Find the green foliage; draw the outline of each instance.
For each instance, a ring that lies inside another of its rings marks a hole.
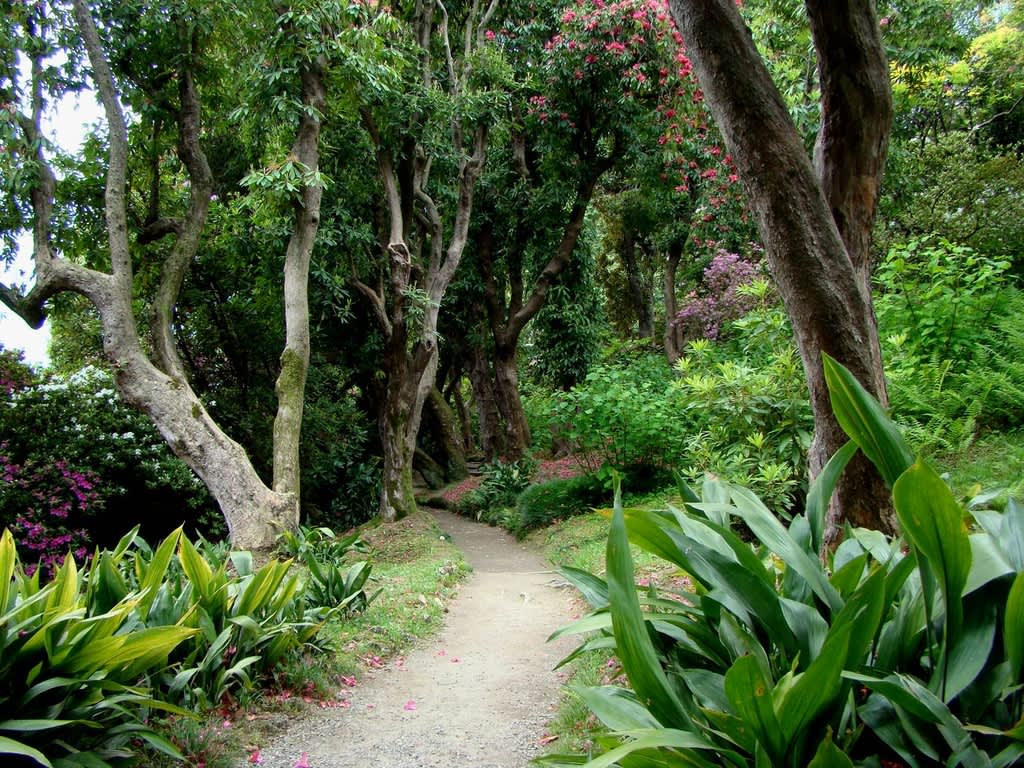
[[[537,461],[530,455],[513,462],[496,461],[484,469],[484,478],[479,487],[466,493],[456,504],[456,510],[459,514],[479,517],[488,510],[511,507],[520,493],[529,486],[532,477],[538,466]]]
[[[531,486],[521,493],[516,502],[517,518],[515,522],[516,535],[522,535],[531,530],[547,526],[560,519],[564,519],[581,514],[604,502],[607,497],[607,487],[605,481],[592,473],[577,477],[564,479],[557,479]]]
[[[595,612],[558,633],[598,630],[580,649],[614,646],[633,691],[608,686],[583,692],[585,702],[608,729],[592,765],[795,766],[814,765],[1009,766],[1024,754],[1019,722],[1024,712],[1018,633],[1024,631],[1020,610],[1024,567],[1024,507],[1011,500],[1003,511],[959,506],[946,486],[924,462],[914,461],[896,427],[847,372],[828,358],[825,365],[835,411],[845,429],[893,483],[893,499],[908,544],[871,530],[852,529],[835,552],[820,550],[820,533],[828,498],[851,451],[841,453],[810,494],[806,516],[796,516],[787,530],[749,490],[716,480],[706,480],[701,497],[684,488],[685,506],[659,511],[624,509],[617,499],[607,552],[607,581],[584,574],[565,574],[582,587]],[[691,593],[636,591],[629,542],[679,567],[696,585]],[[729,530],[732,518],[742,521],[755,538],[751,546]],[[541,762],[554,767],[581,763],[576,758],[555,756]]]
[[[672,374],[661,356],[648,355],[627,365],[614,364],[595,366],[582,384],[558,396],[552,415],[550,430],[571,441],[587,468],[594,472],[606,462],[617,468],[642,464],[669,465],[682,462],[687,426],[679,419],[669,398]]]
[[[1024,345],[1019,319],[1024,307],[1024,297],[1007,271],[1008,262],[988,258],[967,248],[935,238],[894,247],[878,270],[880,292],[875,300],[886,362],[892,411],[918,449],[931,453],[963,450],[984,429],[1013,427],[1024,423],[1024,368],[1020,363]]]
[[[595,367],[583,384],[564,394],[531,398],[531,404],[552,407],[546,433],[569,439],[593,472],[606,463],[620,470],[640,466],[681,468],[692,480],[710,471],[754,488],[775,509],[783,514],[800,494],[812,422],[800,361],[792,345],[788,325],[780,308],[763,306],[730,324],[720,344],[703,339],[690,342],[673,375],[661,356],[649,355]]]
[[[38,574],[28,578],[19,564],[12,535],[6,529],[0,539],[0,752],[8,761],[19,755],[46,766],[103,766],[123,764],[131,757],[133,740],[140,739],[154,747],[175,755],[173,748],[142,721],[154,710],[182,711],[155,700],[143,676],[166,665],[170,653],[200,632],[182,625],[139,626],[139,608],[148,598],[147,593],[123,588],[122,577],[105,570],[107,561],[98,557],[87,572],[79,571],[70,555],[49,583],[40,586]]]
[[[49,528],[51,540],[71,533],[81,545],[114,546],[122,532],[139,521],[140,504],[149,511],[143,524],[151,535],[162,536],[181,523],[206,534],[223,533],[223,521],[204,486],[168,446],[145,416],[122,402],[114,390],[113,376],[96,368],[88,367],[68,376],[53,375],[39,383],[7,392],[0,413],[0,431],[4,436],[2,451],[7,471],[0,475],[0,526],[14,526],[21,518],[19,544],[26,566],[41,559],[62,560],[71,540],[29,549],[28,541],[44,544],[42,537],[30,535],[28,526],[41,525]]]
[[[875,278],[880,291],[876,304],[880,324],[887,329],[897,329],[906,337],[902,344],[905,353],[918,360],[950,360],[963,367],[969,363],[979,342],[984,340],[990,321],[1004,311],[1009,283],[1005,274],[1011,263],[985,256],[968,247],[956,245],[942,238],[925,238],[892,247],[876,271]]]

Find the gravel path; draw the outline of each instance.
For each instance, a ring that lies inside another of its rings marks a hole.
[[[314,711],[292,722],[276,741],[262,750],[263,768],[293,768],[305,751],[311,768],[523,768],[543,750],[539,743],[558,698],[561,678],[552,667],[573,648],[573,640],[549,644],[545,638],[570,619],[570,592],[556,587],[563,582],[535,552],[501,531],[437,510],[430,510],[475,569],[451,605],[444,628],[434,639],[380,670],[364,675],[350,693],[350,708]]]

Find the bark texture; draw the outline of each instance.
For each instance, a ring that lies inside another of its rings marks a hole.
[[[793,326],[807,379],[816,426],[810,460],[812,473],[847,440],[832,414],[820,356],[825,351],[847,366],[862,384],[884,401],[885,395],[876,329],[867,281],[867,251],[891,114],[886,63],[873,6],[868,2],[829,3],[807,0],[823,81],[822,135],[815,168],[732,0],[670,0],[670,6],[713,114],[738,167],[766,249],[769,264]],[[844,473],[830,517],[833,536],[842,520],[892,532],[896,527],[883,481],[865,461]]]
[[[283,524],[289,528],[297,528],[299,521],[300,476],[300,444],[305,388],[310,358],[310,338],[308,290],[310,261],[319,225],[322,191],[320,184],[310,183],[304,186],[299,199],[295,204],[295,223],[285,254],[284,273],[285,347],[280,358],[280,371],[275,387],[278,403],[273,432],[273,490],[290,502],[291,512]],[[319,169],[319,142],[321,127],[319,116],[326,106],[326,95],[324,61],[317,60],[301,66],[301,97],[304,105],[291,154],[312,175]]]
[[[244,449],[219,428],[188,383],[173,336],[174,307],[187,269],[199,245],[212,191],[212,174],[200,144],[201,118],[200,102],[190,65],[196,46],[183,52],[177,73],[179,103],[177,107],[178,154],[189,176],[190,197],[185,218],[179,221],[154,216],[141,235],[144,243],[169,234],[177,237],[162,268],[159,285],[152,301],[153,358],[146,356],[133,311],[133,276],[126,199],[129,148],[126,123],[116,86],[86,0],[73,0],[74,13],[107,119],[110,146],[105,192],[105,212],[111,272],[89,269],[58,257],[51,249],[51,220],[56,180],[39,148],[35,157],[40,180],[31,193],[36,284],[28,296],[21,296],[7,286],[0,286],[0,299],[34,327],[45,319],[45,302],[61,290],[83,294],[96,306],[102,323],[104,352],[114,371],[117,388],[124,399],[146,413],[172,449],[208,487],[224,515],[234,547],[260,549],[272,547],[279,526],[297,524],[297,486],[280,493],[268,487],[257,474]],[[33,62],[33,115],[20,121],[22,130],[38,147],[43,103],[41,59]],[[308,227],[300,237],[312,238]]]

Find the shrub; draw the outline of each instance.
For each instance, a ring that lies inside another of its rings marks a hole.
[[[483,478],[478,487],[470,490],[462,495],[456,504],[455,510],[460,514],[479,518],[487,510],[513,506],[517,495],[528,486],[538,466],[537,461],[532,456],[527,456],[517,461],[504,463],[497,460],[483,470]]]
[[[92,366],[66,377],[54,376],[41,382],[7,393],[0,411],[0,432],[4,437],[2,452],[6,470],[0,470],[0,525],[25,530],[15,524],[19,517],[46,530],[59,529],[35,538],[32,550],[19,540],[23,562],[28,566],[40,557],[59,562],[68,550],[66,541],[41,550],[34,547],[43,540],[73,535],[81,546],[113,547],[122,533],[138,521],[141,506],[147,510],[144,523],[147,535],[162,537],[179,524],[208,535],[219,536],[224,530],[223,520],[205,487],[182,461],[177,458],[144,415],[124,404],[114,391],[111,375]]]
[[[41,587],[38,574],[29,577],[20,566],[11,533],[5,530],[0,538],[0,755],[27,758],[40,765],[99,766],[124,763],[132,754],[132,742],[139,738],[156,748],[180,758],[172,747],[142,722],[153,708],[183,712],[153,700],[149,687],[141,683],[145,675],[166,665],[169,654],[199,631],[184,626],[137,627],[137,605],[146,596],[127,591],[120,598],[99,600],[101,560],[96,560],[89,572],[82,572],[68,556],[51,581]]]
[[[617,468],[641,464],[670,465],[682,461],[687,425],[678,418],[677,409],[670,386],[674,375],[661,356],[648,354],[626,365],[603,365],[592,368],[584,383],[569,392],[560,394],[550,419],[550,429],[569,440],[581,462],[589,471],[597,471],[605,462]]]
[[[602,753],[591,765],[871,766],[908,765],[1009,766],[1024,756],[1020,719],[1024,709],[1024,530],[1024,507],[1011,500],[1003,512],[973,507],[974,530],[964,527],[966,513],[934,470],[914,459],[895,426],[848,372],[827,359],[826,373],[837,418],[854,442],[832,459],[809,492],[807,511],[785,528],[751,491],[709,479],[700,498],[687,490],[683,508],[664,511],[624,510],[617,500],[607,551],[607,582],[583,572],[567,571],[593,605],[594,613],[564,631],[603,630],[577,650],[614,647],[633,690],[609,686],[581,691],[580,695],[609,730],[599,741]],[[834,554],[822,549],[825,510],[840,473],[859,446],[893,487],[893,502],[907,540],[891,540],[875,530],[852,529]],[[696,589],[682,595],[635,587],[630,542],[669,561],[692,578]],[[732,516],[742,520],[756,540],[753,548],[729,530]],[[581,759],[555,756],[540,761],[551,766],[580,765]]]
[[[1024,297],[1007,273],[1009,263],[985,257],[968,248],[931,238],[891,248],[879,271],[885,281],[876,302],[893,414],[915,446],[926,453],[962,451],[982,430],[1013,428],[1024,424],[1024,333],[1018,320],[1024,311]]]
[[[594,474],[590,474],[572,478],[553,480],[529,487],[520,494],[516,503],[515,531],[519,536],[537,528],[546,527],[556,520],[579,515],[600,504],[607,498],[608,491],[605,482]]]
[[[739,318],[751,311],[757,304],[757,297],[740,289],[756,281],[762,272],[760,265],[737,254],[719,251],[704,272],[701,293],[691,291],[673,321],[683,332],[686,339],[717,339],[731,321]]]

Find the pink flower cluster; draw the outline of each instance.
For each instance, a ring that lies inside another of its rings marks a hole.
[[[451,506],[459,502],[467,493],[478,488],[483,481],[483,476],[471,476],[456,485],[449,488],[442,494],[442,498]]]
[[[22,508],[14,517],[12,530],[21,553],[26,572],[31,575],[39,567],[44,577],[49,577],[60,567],[69,551],[81,565],[88,560],[91,542],[89,533],[83,526],[83,517],[97,513],[101,500],[96,488],[99,477],[90,471],[75,470],[61,460],[47,466],[16,465],[5,452],[5,444],[0,444],[0,492]]]

